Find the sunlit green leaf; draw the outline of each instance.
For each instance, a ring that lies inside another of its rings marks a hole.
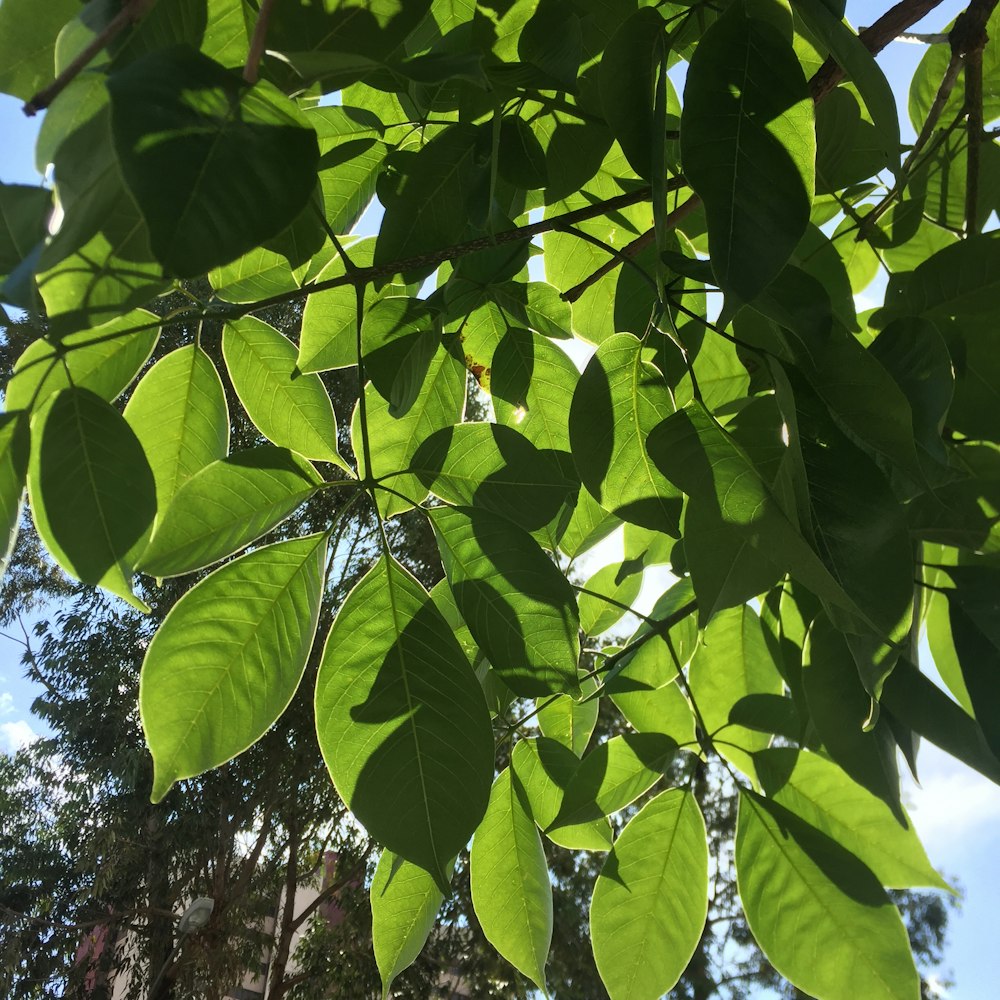
[[[442,892],[447,891],[447,866],[466,843],[485,813],[493,771],[494,744],[489,716],[481,688],[450,628],[419,583],[398,563],[382,557],[344,600],[326,643],[316,687],[316,721],[320,747],[339,793],[368,832],[388,849],[431,873]],[[389,784],[397,790],[391,797],[384,793]]]
[[[677,751],[677,743],[667,735],[653,732],[619,735],[598,745],[585,755],[565,788],[561,807],[551,826],[575,825],[609,815],[624,808],[648,790],[662,777]]]
[[[765,791],[775,801],[849,850],[872,870],[883,885],[894,888],[925,886],[947,888],[946,884],[932,867],[911,823],[899,821],[883,802],[852,780],[836,765],[820,755],[790,748],[772,748],[755,754],[755,765]]]
[[[849,1000],[858,996],[912,1000],[919,996],[919,977],[914,966],[905,929],[899,915],[872,872],[846,848],[781,806],[749,791],[741,791],[736,844],[736,864],[740,895],[753,935],[771,963],[794,984],[808,993],[836,1000]]]
[[[641,341],[629,334],[619,334],[605,341],[591,360],[577,385],[570,414],[570,435],[575,462],[585,487],[605,509],[628,521],[677,536],[681,504],[680,490],[651,462],[644,445],[646,436],[675,409],[660,372],[643,358]]]
[[[575,825],[568,825],[552,828],[551,824],[560,810],[565,790],[579,766],[579,759],[569,747],[557,740],[544,736],[517,741],[511,756],[511,768],[523,788],[529,811],[536,824],[552,842],[573,850],[606,851],[612,846],[611,825],[605,817]]]
[[[229,449],[229,417],[222,382],[212,361],[198,345],[192,344],[177,349],[159,360],[143,377],[135,388],[125,409],[125,417],[142,445],[156,481],[158,516],[162,514],[177,491],[190,477],[210,463],[223,458]]]
[[[707,910],[708,882],[708,855],[704,821],[693,794],[674,788],[653,798],[627,825],[615,843],[596,882],[591,907],[591,932],[596,963],[612,1000],[656,1000],[675,985],[688,963],[702,934]]]
[[[6,406],[8,410],[38,408],[54,393],[70,386],[88,389],[109,402],[114,400],[133,380],[148,358],[158,339],[159,331],[154,314],[142,310],[138,310],[94,329],[67,335],[55,343],[45,339],[35,340],[19,357],[5,392]],[[149,328],[136,332],[127,332],[142,325]]]
[[[140,571],[156,577],[172,577],[201,569],[237,551],[280,523],[314,492],[322,480],[311,465],[295,453],[269,445],[236,453],[211,463],[186,480],[159,516],[156,528],[138,563]]]
[[[148,648],[140,677],[140,709],[147,743],[154,758],[153,801],[160,801],[175,782],[220,765],[256,742],[285,710],[301,680],[317,626],[326,552],[326,536],[318,534],[269,545],[221,567],[186,593],[170,612]]]
[[[155,483],[138,439],[118,412],[87,388],[65,388],[54,394],[32,420],[32,444],[28,480],[29,496],[36,529],[59,566],[85,583],[102,586],[143,610],[145,606],[132,595],[132,553],[150,530],[156,508]]]
[[[473,905],[486,937],[502,956],[541,988],[545,985],[544,969],[551,941],[553,923],[552,888],[539,834],[527,808],[526,796],[516,773],[507,767],[494,783],[485,817],[476,832],[470,855],[471,879]]]
[[[248,414],[260,431],[275,444],[295,451],[307,458],[332,462],[347,468],[337,449],[337,429],[332,403],[318,375],[298,372],[296,348],[281,333],[262,321],[248,317],[226,325],[223,337],[223,353],[235,388]]]
[[[444,897],[431,874],[387,850],[382,852],[372,880],[370,895],[372,915],[372,945],[382,982],[384,998],[388,996],[393,980],[416,960],[434,926],[437,914]]]
[[[689,681],[694,702],[697,706],[704,724],[719,753],[745,773],[754,777],[753,753],[768,746],[771,738],[730,721],[734,708],[744,699],[759,694],[780,694],[783,688],[782,681],[773,664],[757,614],[748,605],[718,613],[708,625],[691,665]]]
[[[530,696],[576,690],[579,653],[579,622],[575,599],[568,582],[530,536],[497,516],[470,508],[435,508],[430,514],[447,576],[462,616],[495,670],[515,693]]]

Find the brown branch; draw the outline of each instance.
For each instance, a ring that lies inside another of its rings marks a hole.
[[[902,0],[860,33],[859,38],[872,55],[879,53],[891,42],[922,18],[939,6],[943,0]],[[845,72],[831,56],[826,61],[811,79],[809,85],[814,100],[819,101],[837,86],[845,77]]]
[[[983,81],[982,58],[988,39],[987,24],[999,0],[974,0],[957,19],[949,36],[953,59],[963,59],[965,64],[965,100],[964,109],[967,116],[967,131],[968,139],[965,216],[967,234],[978,233],[980,153],[984,130],[983,111]]]
[[[269,22],[275,0],[262,0],[259,9],[243,73],[243,78],[247,84],[254,85],[258,79],[260,63],[264,54]]]
[[[903,0],[888,11],[871,26],[865,29],[859,36],[866,48],[874,54],[880,51],[892,40],[940,4],[943,0]],[[846,74],[831,56],[809,82],[810,94],[817,103],[836,87]],[[617,256],[561,295],[564,300],[574,303],[592,285],[616,269],[622,262],[622,256]],[[702,204],[700,198],[695,194],[666,218],[664,228],[670,230]],[[622,250],[624,257],[632,257],[653,241],[655,232],[652,228]],[[998,0],[984,0],[995,5]]]
[[[35,94],[22,108],[23,113],[30,117],[49,106],[52,102],[86,67],[106,46],[126,28],[135,23],[145,14],[153,0],[125,0],[119,12],[91,41],[50,84]]]
[[[200,314],[175,316],[175,322],[207,318],[238,318],[256,310],[282,304],[320,292],[347,285],[363,285],[375,280],[437,265],[475,252],[510,243],[529,239],[639,203],[649,198],[651,192],[648,186],[528,225],[477,238],[424,254],[383,264],[356,268],[350,272],[250,303],[227,305],[206,316]],[[677,190],[688,183],[678,176],[668,183],[668,190]]]
[[[341,877],[324,888],[292,921],[292,931],[298,930],[302,925],[316,910],[333,896],[358,879],[359,875],[363,872],[374,847],[374,843],[370,841],[360,859]]]
[[[633,258],[655,241],[655,228],[651,228],[637,237],[623,248],[618,255],[607,262],[590,275],[561,295],[564,300],[571,303],[577,301],[589,287],[614,270],[627,259]],[[663,227],[668,231],[676,227],[685,218],[696,210],[701,204],[701,200],[697,195],[693,195],[665,218]]]

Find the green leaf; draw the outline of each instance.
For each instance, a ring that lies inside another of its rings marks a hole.
[[[578,599],[581,628],[588,636],[597,636],[611,629],[627,612],[621,605],[631,606],[638,596],[644,579],[641,573],[631,573],[621,578],[623,564],[614,564],[601,568],[586,581]],[[611,598],[615,603],[603,600],[605,596]]]
[[[540,449],[565,452],[570,452],[569,421],[570,401],[580,375],[572,361],[564,351],[541,336],[522,329],[510,328],[502,338],[493,356],[490,385],[494,409],[499,422],[514,428]]]
[[[212,462],[189,478],[179,489],[159,518],[154,532],[138,563],[138,569],[157,578],[178,576],[201,569],[234,553],[279,524],[316,490],[322,480],[310,464],[295,453],[269,445],[235,453],[227,458]]]
[[[222,382],[212,361],[196,343],[176,349],[159,360],[143,377],[135,388],[125,409],[125,418],[142,444],[156,483],[158,516],[162,515],[177,492],[196,472],[226,455],[229,445],[229,416]]]
[[[80,0],[55,0],[39,8],[32,0],[4,0],[0,10],[0,90],[26,101],[52,81],[55,75],[55,47],[57,36],[66,24],[80,12]]]
[[[863,97],[874,127],[874,134],[879,144],[878,151],[884,158],[875,172],[886,167],[896,173],[899,167],[900,135],[898,112],[892,88],[872,54],[855,33],[836,14],[825,0],[796,0],[796,11],[808,26],[828,48],[831,56],[845,71]]]
[[[780,694],[783,689],[782,680],[773,663],[758,616],[747,604],[717,614],[705,630],[702,641],[691,663],[689,681],[693,699],[701,714],[704,725],[718,752],[751,778],[755,777],[754,753],[769,746],[769,735],[732,723],[731,716],[734,708],[746,697],[764,694]]]
[[[741,791],[735,854],[739,891],[751,930],[768,959],[781,974],[806,993],[834,1000],[851,1000],[859,996],[882,1000],[915,1000],[919,995],[919,980],[902,920],[872,872],[843,846],[777,804],[748,791]]]
[[[893,319],[903,316],[924,316],[931,319],[945,319],[949,317],[970,317],[990,314],[995,304],[997,292],[1000,287],[1000,238],[996,232],[985,234],[973,234],[940,250],[912,271],[900,272],[891,275],[885,297],[885,306],[872,317],[873,325],[884,326]]]
[[[18,267],[47,235],[46,225],[52,208],[52,193],[44,188],[17,184],[5,184],[0,181],[0,278],[4,278]]]
[[[619,518],[605,510],[586,489],[581,489],[577,496],[577,504],[569,513],[568,520],[560,526],[559,541],[559,549],[572,559],[590,549],[613,532],[622,524]]]
[[[486,814],[474,837],[470,855],[470,873],[473,904],[485,936],[501,955],[546,993],[544,968],[550,947],[553,927],[552,887],[539,833],[528,811],[525,793],[516,774],[508,767],[497,778],[493,785]]]
[[[570,748],[557,740],[543,737],[518,740],[511,755],[511,769],[523,788],[529,811],[536,824],[552,842],[571,850],[607,851],[612,845],[611,825],[605,817],[573,826],[563,826],[552,830],[551,825],[561,807],[564,792],[579,764],[578,758]]]
[[[87,389],[109,402],[113,401],[132,381],[150,356],[159,336],[156,316],[143,310],[136,310],[118,319],[92,329],[66,335],[57,342],[41,339],[33,341],[15,363],[13,375],[4,391],[7,410],[38,408],[54,393],[71,386]],[[133,333],[122,332],[153,322],[149,329]]]
[[[53,394],[32,420],[32,448],[28,476],[29,499],[36,527],[46,547],[61,567],[86,584],[101,586],[144,611],[146,606],[133,595],[131,553],[138,547],[151,527],[156,508],[155,485],[139,441],[119,413],[87,388],[67,388]]]
[[[951,48],[946,42],[928,46],[912,78],[909,95],[909,111],[911,120],[917,130],[921,128],[935,99],[946,69],[951,57]],[[1000,115],[1000,95],[997,84],[1000,67],[1000,13],[994,11],[985,26],[988,39],[982,53],[983,95],[983,117],[986,124]],[[941,111],[941,123],[948,123],[962,112],[965,89],[965,71],[963,62],[959,71],[955,85]]]
[[[245,409],[259,431],[276,445],[295,451],[307,458],[331,462],[350,471],[337,449],[337,428],[332,402],[317,374],[302,374],[297,367],[297,352],[293,344],[273,327],[251,316],[226,324],[222,339],[223,354],[235,389]]]
[[[379,178],[378,197],[385,210],[376,245],[374,263],[381,264],[412,257],[449,246],[462,238],[469,225],[468,206],[486,167],[480,153],[480,130],[471,125],[457,124],[447,128],[418,151],[402,150],[392,153],[387,162],[389,169]]]
[[[266,81],[246,88],[238,74],[227,70],[211,59],[182,45],[150,52],[109,77],[114,139],[124,176],[148,224],[153,251],[168,270],[179,277],[193,277],[236,258],[285,228],[306,204],[314,187],[319,154],[315,133],[292,102]]]
[[[383,1000],[387,998],[394,979],[417,959],[434,926],[439,908],[444,898],[431,874],[387,850],[382,852],[372,880],[369,894],[372,914],[372,941],[374,954],[382,982]]]
[[[667,418],[649,437],[647,445],[651,457],[661,471],[694,502],[707,504],[780,569],[786,568],[807,587],[831,602],[861,616],[851,601],[792,523],[745,452],[700,406],[694,405]]]
[[[705,33],[692,58],[686,79],[681,127],[681,154],[685,176],[705,203],[712,265],[719,285],[728,295],[749,303],[784,267],[808,225],[814,186],[815,135],[813,106],[806,80],[790,41],[771,23],[743,2],[737,3]]]
[[[693,794],[677,789],[670,789],[650,801],[625,827],[612,849],[595,884],[590,916],[594,958],[612,1000],[656,1000],[676,984],[698,945],[707,916],[708,860],[705,824]]]
[[[221,765],[254,744],[285,711],[301,680],[317,629],[326,551],[326,534],[317,534],[268,545],[219,568],[186,593],[173,607],[150,643],[141,670],[139,700],[145,738],[154,760],[153,802],[162,800],[175,782]]]
[[[22,507],[29,459],[30,441],[28,420],[23,414],[0,414],[0,579],[5,573],[17,534]]]
[[[572,589],[563,575],[528,534],[487,511],[462,508],[434,508],[429,512],[441,553],[445,571],[463,618],[495,670],[513,692],[526,697],[578,690],[577,669],[580,651],[578,614]]]
[[[376,182],[387,154],[387,146],[380,141],[382,129],[377,119],[370,122],[361,110],[347,107],[316,107],[307,113],[307,120],[316,128],[319,140],[320,158],[318,166],[327,220],[334,233],[347,233],[351,231],[375,194]]]
[[[958,566],[947,569],[947,574],[956,586],[946,591],[951,631],[962,674],[975,716],[994,755],[1000,756],[1000,716],[997,693],[997,676],[1000,669],[1000,630],[996,622],[1000,593],[1000,577],[996,571],[982,566]]]
[[[430,491],[451,504],[471,506],[498,514],[528,531],[542,528],[552,520],[572,495],[573,486],[564,476],[552,453],[540,451],[516,430],[497,424],[472,422],[441,429],[428,436],[417,449],[408,467]]]
[[[570,416],[570,434],[573,456],[585,487],[604,508],[629,522],[678,536],[682,494],[649,459],[644,445],[646,436],[675,409],[661,373],[642,357],[642,343],[629,333],[608,337],[588,364],[574,392]]]
[[[866,690],[876,701],[898,653],[882,644],[904,644],[911,626],[915,566],[905,511],[872,461],[845,441],[832,439],[822,444],[807,441],[802,444],[817,546],[834,578],[874,625],[874,638],[848,636]],[[853,615],[840,616],[835,608],[830,610],[831,619],[847,633],[858,633]],[[859,651],[859,645],[872,645],[876,647],[871,655]]]
[[[593,698],[580,700],[568,694],[562,694],[552,697],[541,698],[536,701],[538,727],[544,736],[564,746],[578,758],[584,753],[595,728],[599,712],[599,702]],[[581,681],[581,692],[588,695],[596,689],[596,681]]]
[[[367,469],[360,406],[355,408],[351,430],[352,445],[361,476],[369,473],[378,480],[384,480],[387,490],[378,491],[377,498],[380,512],[385,519],[405,512],[427,499],[428,490],[419,477],[408,469],[419,446],[435,432],[460,422],[464,411],[466,386],[464,367],[439,345],[416,401],[402,417],[393,417],[389,405],[370,382],[365,388],[368,435],[375,446],[371,455],[372,469]]]
[[[353,285],[346,283],[309,296],[304,309],[299,344],[299,369],[305,373],[354,366],[357,362],[357,297]],[[356,241],[346,238],[343,242],[352,262],[358,267],[371,266],[375,239],[368,238]],[[365,288],[364,304],[367,312],[381,297],[410,294],[414,290],[398,284],[389,284],[377,291],[372,283]],[[313,276],[317,282],[324,282],[346,275],[344,261],[338,253]]]
[[[624,21],[607,45],[601,61],[598,80],[603,113],[632,167],[640,177],[649,178],[652,172],[654,144],[664,138],[655,136],[654,115],[654,89],[664,55],[666,27],[663,16],[654,8],[642,7]]]
[[[564,789],[564,797],[558,813],[549,826],[556,828],[567,825],[577,825],[612,814],[628,806],[660,780],[676,755],[678,747],[672,738],[661,733],[650,732],[618,735],[600,744],[585,755]]]
[[[817,754],[786,747],[763,750],[755,754],[754,763],[764,789],[770,798],[847,849],[871,869],[882,885],[892,888],[929,887],[948,890],[947,884],[932,867],[912,825],[900,822],[883,802],[854,781],[834,763]]]
[[[639,669],[652,658],[642,656],[641,649],[614,683],[610,692],[612,700],[632,728],[640,733],[662,733],[668,735],[679,745],[692,746],[695,742],[695,720],[690,703],[675,679],[656,685],[662,674],[648,681]],[[654,649],[657,643],[649,642],[642,649]]]
[[[887,710],[926,739],[994,782],[1000,785],[1000,761],[989,748],[979,724],[915,667],[901,659],[884,686],[882,704]]]
[[[932,323],[916,318],[894,321],[880,332],[868,350],[890,375],[905,395],[910,405],[914,438],[925,474],[929,477],[933,471],[927,465],[947,466],[949,462],[948,450],[941,437],[954,393],[955,377],[951,358],[943,337]]]
[[[864,725],[871,715],[872,700],[862,685],[846,637],[821,614],[813,623],[808,633],[803,651],[805,692],[812,722],[828,754],[845,772],[896,811],[899,812],[899,781],[896,763],[896,747],[885,722],[880,719],[871,731],[864,731]]]
[[[431,873],[442,892],[448,891],[447,865],[465,845],[486,811],[493,771],[494,747],[491,723],[482,690],[453,633],[423,588],[401,565],[386,557],[380,559],[344,600],[327,640],[316,685],[316,723],[321,750],[339,794],[371,836],[395,853]]]
[[[164,272],[151,251],[148,226],[126,185],[113,145],[107,93],[103,83],[80,110],[85,119],[77,128],[72,120],[66,124],[73,131],[54,149],[56,190],[64,215],[57,232],[46,243],[36,263],[38,291],[44,301],[51,335],[59,336],[102,324],[150,300],[165,288]]]
[[[490,293],[493,301],[501,307],[515,323],[525,327],[547,338],[564,339],[572,337],[572,317],[570,305],[560,297],[559,290],[543,281],[530,281],[525,284],[515,281],[492,286]]]

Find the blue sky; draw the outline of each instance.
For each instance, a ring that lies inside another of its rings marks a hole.
[[[1000,790],[926,744],[921,752],[921,787],[909,784],[906,801],[931,859],[946,877],[957,879],[966,892],[962,912],[951,917],[951,940],[946,963],[956,980],[956,986],[946,994],[955,1000],[980,1000],[997,995],[995,947],[1000,893],[1000,867],[997,863],[995,830],[1000,826]],[[39,691],[23,679],[20,661],[22,646],[5,635],[0,635],[0,751],[10,750],[42,727],[30,714],[30,705]],[[33,164],[33,143],[41,119],[25,119],[16,100],[0,94],[0,179],[4,182],[38,183],[41,179]],[[906,87],[924,48],[918,45],[894,42],[879,60],[898,94],[905,139],[912,137],[906,112]],[[849,0],[846,11],[853,24],[865,25],[890,4],[890,0]],[[916,26],[917,30],[938,31],[965,6],[957,0],[946,0],[935,13]],[[10,634],[20,636],[16,624]],[[921,656],[930,660],[926,647]]]

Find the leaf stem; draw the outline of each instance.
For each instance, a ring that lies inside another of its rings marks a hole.
[[[55,99],[87,66],[104,48],[126,28],[141,19],[154,0],[126,0],[117,14],[84,48],[49,85],[37,92],[22,108],[24,114],[30,117],[47,108]]]
[[[262,0],[259,8],[246,62],[244,67],[243,78],[246,83],[252,86],[257,82],[259,75],[259,69],[266,45],[266,39],[269,23],[275,0]]]

